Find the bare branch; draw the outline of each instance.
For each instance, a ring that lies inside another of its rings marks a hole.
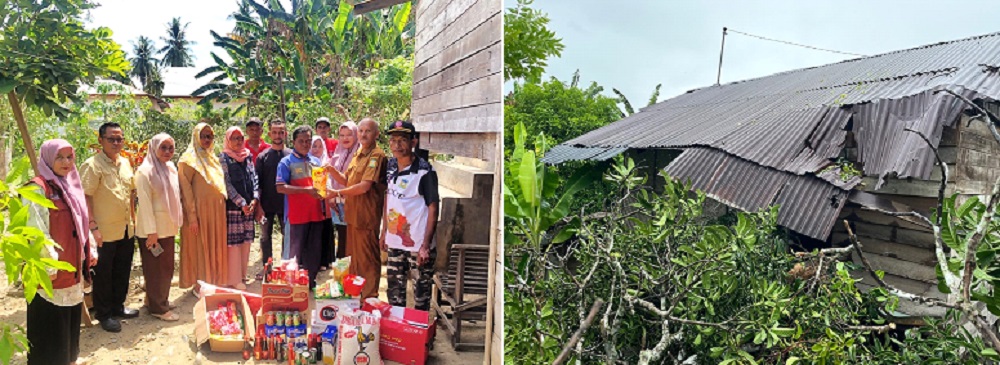
[[[679,323],[702,326],[713,327],[724,330],[729,330],[729,327],[723,324],[678,318],[674,317],[667,312],[658,308],[651,302],[626,294],[624,298],[632,304],[637,304],[642,307],[660,317],[667,320]]]
[[[906,212],[898,212],[890,211],[874,207],[862,206],[861,209],[881,213],[889,216],[898,217],[902,217],[906,216],[918,218],[925,222],[929,225],[935,225],[930,219],[923,215],[917,212],[910,211]]]
[[[1000,118],[989,111],[976,104],[967,98],[948,89],[941,89],[943,90],[934,91],[934,93],[945,92],[954,96],[975,109],[982,114],[987,116],[988,120],[986,121],[992,134],[996,140],[1000,143],[1000,132],[997,131],[996,125],[1000,122]]]
[[[996,351],[1000,351],[1000,338],[998,338],[998,334],[992,329],[989,323],[987,323],[983,317],[977,315],[973,320],[975,325],[984,338],[991,347]]]
[[[557,365],[561,364],[569,358],[571,350],[582,337],[583,333],[590,327],[604,303],[603,299],[597,299],[593,304],[586,319],[582,322],[580,326],[570,339],[568,343],[565,344],[561,352],[552,364]]]
[[[862,331],[874,332],[879,333],[883,333],[887,331],[896,329],[896,323],[890,323],[885,325],[879,326],[861,326],[863,325],[855,326],[847,326],[843,327],[847,330]]]
[[[943,204],[949,175],[947,164],[943,160],[940,155],[939,151],[927,137],[922,132],[907,128],[903,131],[908,131],[916,134],[921,137],[933,152],[942,172],[942,178],[938,193],[939,211],[940,213],[940,204]],[[936,224],[940,226],[942,214],[938,213],[936,219]]]
[[[937,299],[925,297],[903,291],[888,284],[877,274],[870,263],[864,255],[861,245],[853,231],[848,223],[845,219],[844,223],[853,246],[863,264],[879,285],[891,293],[903,299],[908,299],[920,303],[930,305],[935,305],[944,307],[953,308],[961,310],[961,308],[957,305],[941,301]]]

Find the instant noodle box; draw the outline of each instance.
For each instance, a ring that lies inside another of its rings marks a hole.
[[[288,310],[307,311],[309,304],[309,290],[308,285],[275,284],[265,283],[262,286],[262,304],[261,308],[283,308]]]
[[[253,315],[245,298],[241,294],[225,293],[216,293],[203,296],[195,305],[193,311],[195,322],[195,334],[196,344],[199,346],[209,341],[211,350],[215,352],[243,352],[245,338],[249,337],[252,338],[254,334],[255,323]],[[237,303],[237,310],[241,311],[244,324],[243,329],[243,338],[233,338],[229,339],[212,336],[208,321],[207,315],[208,311],[217,309],[220,304],[225,305],[230,301]]]

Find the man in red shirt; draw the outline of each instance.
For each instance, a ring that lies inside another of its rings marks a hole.
[[[325,117],[319,117],[315,122],[314,126],[316,133],[322,137],[325,142],[327,151],[327,158],[331,158],[339,142],[337,138],[330,138],[331,129],[331,125],[329,119]]]
[[[261,137],[263,132],[262,127],[262,123],[259,118],[252,117],[248,119],[245,125],[247,134],[247,138],[245,142],[245,147],[250,150],[252,158],[251,160],[255,165],[258,154],[262,151],[272,146],[265,142]]]

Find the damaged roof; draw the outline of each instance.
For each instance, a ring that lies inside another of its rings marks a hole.
[[[542,160],[552,164],[573,160],[606,160],[626,150],[668,148],[686,150],[666,168],[674,178],[690,179],[696,187],[730,206],[751,211],[770,204],[782,204],[778,223],[808,236],[825,240],[848,193],[861,179],[841,180],[839,170],[833,163],[843,149],[848,130],[852,131],[858,144],[858,159],[865,175],[928,178],[934,166],[933,151],[918,135],[904,131],[908,128],[925,134],[936,148],[944,126],[953,126],[966,106],[955,97],[937,90],[948,89],[973,99],[1000,100],[1000,32],[761,77],[694,90],[648,107],[619,121],[553,147]]]

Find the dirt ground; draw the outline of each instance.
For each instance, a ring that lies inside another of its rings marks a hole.
[[[139,318],[122,320],[122,331],[118,333],[105,332],[94,321],[94,326],[81,328],[81,358],[87,358],[89,364],[98,365],[125,364],[276,364],[276,361],[244,361],[240,353],[217,353],[210,351],[208,342],[198,348],[194,343],[194,331],[193,308],[197,300],[188,289],[178,288],[176,274],[170,292],[171,303],[177,306],[176,312],[181,320],[174,322],[165,322],[151,316],[143,306],[144,298],[143,280],[138,252],[135,254],[129,296],[125,305],[141,310]],[[439,322],[436,338],[427,364],[445,365],[466,364],[482,364],[484,352],[478,350],[457,352],[452,348],[447,333]],[[21,291],[7,287],[7,281],[4,276],[0,281],[0,293],[6,293],[0,299],[0,321],[25,326],[26,304]],[[466,323],[463,327],[463,341],[484,340],[485,322]],[[261,266],[259,245],[255,242],[250,255],[252,274]],[[26,364],[25,354],[16,354],[11,364]],[[248,285],[247,291],[260,293],[260,281]],[[385,279],[381,280],[380,297],[385,301],[386,283]],[[280,247],[276,247],[275,255],[280,257]],[[329,271],[321,274],[320,278],[331,275]]]

